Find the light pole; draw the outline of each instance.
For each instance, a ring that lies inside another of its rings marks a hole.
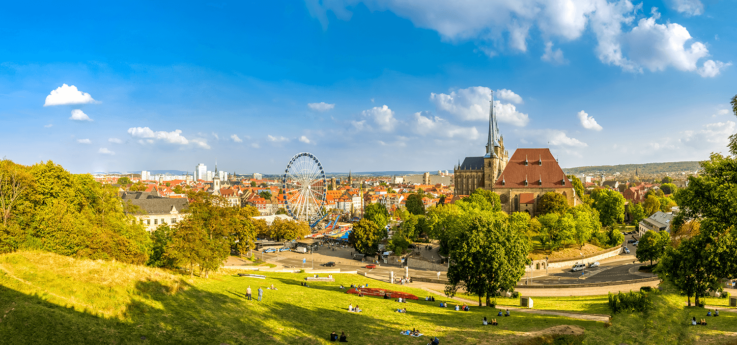
[[[546,275],[550,274],[549,273],[548,270],[549,262],[548,264],[549,259],[546,255],[545,260],[546,258],[546,266],[545,264],[546,270]]]
[[[585,270],[586,266],[584,262],[584,258],[582,253],[580,253],[580,254],[582,258],[582,263],[584,266],[582,272],[582,276],[585,276]]]

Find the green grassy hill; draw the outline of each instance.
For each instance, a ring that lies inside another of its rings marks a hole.
[[[573,325],[585,329],[584,343],[601,344],[626,342],[630,344],[640,343],[636,339],[656,341],[661,344],[691,342],[699,335],[685,324],[686,313],[677,304],[678,296],[660,303],[668,304],[650,318],[639,315],[617,315],[613,327],[605,328],[603,323],[553,316],[515,313],[509,318],[500,318],[500,327],[481,326],[481,319],[496,314],[496,309],[473,307],[470,312],[458,312],[438,307],[438,303],[447,299],[437,297],[437,302],[414,301],[404,304],[372,297],[359,297],[345,293],[338,285],[360,284],[409,292],[424,298],[428,293],[422,290],[392,285],[350,274],[335,274],[336,283],[315,283],[308,287],[299,286],[306,274],[267,273],[267,280],[237,277],[233,272],[220,272],[209,279],[191,278],[162,270],[105,261],[80,260],[42,252],[20,252],[0,256],[0,344],[325,344],[330,331],[346,332],[352,344],[428,344],[430,337],[414,338],[398,334],[401,330],[419,328],[426,336],[438,336],[443,344],[542,343],[536,332],[560,325]],[[723,312],[723,317],[708,328],[697,329],[712,336],[722,331],[737,332],[737,318]],[[273,284],[279,291],[265,290],[263,302],[245,300],[244,293],[249,284],[253,290]],[[351,303],[365,310],[359,314],[346,312],[346,307]],[[408,309],[406,315],[394,312],[400,306]],[[581,342],[581,338],[566,338],[561,340]]]
[[[563,169],[566,174],[580,175],[581,174],[591,174],[595,175],[603,173],[609,175],[619,172],[623,175],[628,176],[634,174],[636,170],[641,176],[646,175],[670,173],[678,173],[683,172],[692,173],[700,169],[699,161],[685,161],[683,162],[674,162],[652,163],[594,166],[575,167]]]

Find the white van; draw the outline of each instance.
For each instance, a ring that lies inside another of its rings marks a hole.
[[[295,252],[299,253],[303,253],[303,254],[307,253],[307,248],[303,247],[297,247],[295,250]]]
[[[586,265],[581,263],[577,264],[575,264],[572,269],[573,272],[580,271],[584,269],[585,269]]]

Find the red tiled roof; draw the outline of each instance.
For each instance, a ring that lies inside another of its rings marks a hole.
[[[509,161],[506,167],[494,185],[499,188],[549,188],[572,187],[572,185],[560,167],[549,149],[517,149]],[[529,182],[525,187],[525,178]],[[542,185],[537,181],[542,180]],[[528,164],[524,165],[526,159]],[[565,179],[565,186],[562,184]],[[540,165],[539,160],[543,163]]]
[[[534,204],[535,200],[535,194],[533,193],[523,193],[519,194],[519,203],[522,204]]]

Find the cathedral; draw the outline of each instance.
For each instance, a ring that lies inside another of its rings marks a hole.
[[[533,148],[517,149],[511,159],[504,145],[503,138],[499,133],[498,125],[493,107],[493,93],[490,110],[488,141],[486,147],[486,155],[478,157],[467,157],[454,168],[454,175],[455,195],[460,196],[468,195],[478,188],[491,190],[500,195],[502,210],[508,213],[517,212],[526,212],[533,216],[537,215],[538,199],[547,192],[555,192],[564,195],[571,207],[581,204],[581,196],[576,195],[572,184],[560,167],[557,161],[549,149]]]
[[[488,141],[486,147],[486,155],[477,157],[467,157],[454,168],[454,173],[455,195],[468,195],[478,188],[491,189],[493,188],[494,183],[506,167],[509,158],[508,151],[504,148],[503,138],[499,133],[497,122],[493,107],[493,91],[490,106]]]

